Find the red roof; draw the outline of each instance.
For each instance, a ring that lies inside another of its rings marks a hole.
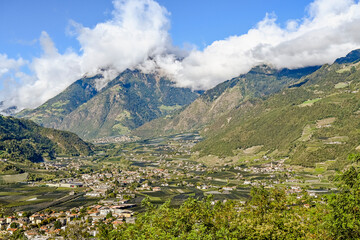
[[[112,222],[114,225],[118,225],[123,224],[123,221],[120,221],[116,220]]]
[[[38,235],[38,233],[33,231],[27,231],[26,234],[29,235]]]

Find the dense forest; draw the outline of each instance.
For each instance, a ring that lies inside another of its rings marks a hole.
[[[32,162],[38,162],[43,161],[43,158],[52,159],[59,155],[68,155],[72,156],[87,155],[92,154],[92,146],[82,140],[75,134],[63,131],[41,127],[30,120],[18,119],[11,117],[5,117],[0,115],[0,158],[16,161],[24,161],[28,160]]]

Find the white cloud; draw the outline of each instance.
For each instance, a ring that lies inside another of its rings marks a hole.
[[[98,24],[92,29],[73,22],[73,29],[81,46],[81,53],[76,53],[70,50],[63,54],[59,53],[54,44],[46,32],[41,33],[40,42],[44,53],[38,58],[33,59],[29,67],[33,73],[33,77],[22,73],[16,77],[22,83],[4,90],[1,98],[6,99],[6,106],[17,105],[19,109],[36,107],[62,91],[68,86],[83,75],[95,75],[101,71],[104,77],[102,82],[98,81],[96,85],[98,89],[104,87],[108,81],[114,78],[116,74],[128,68],[134,68],[149,58],[166,52],[173,48],[168,32],[169,24],[167,10],[152,0],[115,0],[114,5],[113,18],[106,22]],[[14,59],[6,62],[17,63]],[[7,69],[0,68],[1,73]]]
[[[65,89],[69,85],[81,77],[80,64],[79,66],[80,57],[73,52],[69,51],[63,54],[59,53],[54,44],[46,32],[42,32],[40,40],[41,45],[44,52],[41,57],[33,59],[29,66],[35,74],[31,76],[22,72],[18,72],[14,78],[18,80],[17,84],[9,88],[5,88],[6,92],[4,93],[7,98],[5,107],[15,105],[20,109],[27,107],[36,107]]]
[[[350,51],[360,47],[360,3],[350,0],[315,0],[308,8],[308,15],[300,20],[289,20],[286,28],[281,28],[276,22],[276,18],[268,15],[262,21],[258,23],[256,28],[249,30],[247,34],[239,36],[234,36],[213,43],[202,51],[193,51],[182,62],[174,61],[172,68],[169,62],[167,67],[169,74],[174,75],[178,85],[185,87],[191,87],[195,89],[208,89],[226,80],[247,72],[253,67],[261,63],[268,64],[278,68],[294,68],[331,63],[337,58],[345,55]]]
[[[253,28],[243,35],[237,36],[231,36],[226,39],[213,42],[203,50],[182,50],[173,46],[168,31],[170,23],[168,18],[169,14],[166,9],[153,0],[114,0],[114,8],[111,19],[92,28],[84,27],[78,23],[73,23],[72,31],[80,43],[81,49],[79,53],[69,50],[64,53],[60,54],[46,32],[41,33],[40,41],[44,52],[39,58],[33,59],[29,66],[34,73],[30,76],[18,70],[27,62],[22,59],[14,60],[0,54],[0,81],[5,75],[16,88],[5,88],[5,93],[0,96],[5,96],[9,103],[15,104],[21,108],[30,107],[35,107],[64,90],[70,84],[85,74],[89,76],[101,71],[105,74],[103,80],[96,82],[99,90],[118,73],[128,68],[138,68],[146,72],[158,71],[171,77],[178,86],[189,87],[196,89],[209,89],[221,82],[247,72],[253,67],[259,64],[269,64],[278,68],[293,68],[330,63],[352,50],[360,47],[360,1],[346,0],[316,0],[308,6],[306,16],[302,19],[290,19],[283,28],[277,23],[275,16],[268,15]]]
[[[13,74],[14,71],[18,71],[19,70],[21,66],[25,65],[27,62],[21,58],[17,59],[18,60],[13,59],[9,59],[7,55],[5,54],[0,54],[0,78],[5,76],[7,74]]]
[[[120,1],[114,1],[113,19],[104,23],[99,23],[93,29],[82,27],[78,28],[78,39],[82,47],[82,71],[90,73],[96,71],[100,68],[113,68],[120,72],[124,71],[127,68],[132,68],[148,59],[150,57],[162,54],[169,49],[170,43],[170,38],[168,33],[169,23],[167,16],[168,12],[156,2],[151,0],[138,0],[126,1],[122,0]]]
[[[0,106],[3,104],[1,100],[9,100],[9,99],[12,95],[9,90],[14,89],[14,86],[17,86],[18,84],[15,79],[19,77],[21,77],[21,67],[22,67],[28,63],[27,61],[22,59],[23,58],[13,59],[9,59],[7,55],[5,54],[0,54],[0,90],[3,89],[0,92]],[[8,107],[6,103],[4,105]]]

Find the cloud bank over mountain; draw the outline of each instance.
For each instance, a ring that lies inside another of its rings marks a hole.
[[[216,41],[202,51],[198,50],[193,51],[182,61],[164,62],[160,60],[159,64],[170,73],[174,74],[174,78],[180,86],[188,86],[197,89],[208,89],[227,79],[237,76],[250,70],[253,66],[264,63],[279,68],[294,68],[327,63],[331,63],[337,58],[360,46],[360,4],[350,0],[315,0],[308,8],[308,15],[299,20],[289,20],[287,25],[284,29],[276,23],[276,17],[268,15],[246,34],[239,36],[232,36],[224,40]]]
[[[29,62],[21,58],[17,59],[9,59],[5,54],[0,54],[0,79],[3,84],[3,89],[0,101],[5,99],[5,106],[15,105],[20,108],[35,107],[64,90],[67,86],[84,75],[93,75],[101,71],[105,71],[103,82],[99,84],[99,89],[118,73],[128,68],[138,68],[145,72],[151,72],[158,71],[169,76],[178,86],[196,89],[209,89],[221,82],[247,72],[254,66],[260,64],[269,64],[278,68],[295,68],[332,62],[337,58],[360,46],[360,1],[346,0],[316,0],[308,6],[306,15],[301,19],[289,20],[285,27],[281,26],[276,22],[276,16],[268,14],[256,26],[243,35],[229,37],[223,40],[216,41],[202,50],[195,50],[185,51],[172,45],[169,33],[170,23],[168,11],[153,0],[114,0],[114,8],[111,19],[92,28],[84,27],[79,23],[71,22],[72,31],[81,45],[80,53],[70,49],[64,53],[59,53],[47,32],[41,33],[40,42],[43,49],[43,54]],[[31,73],[25,73],[20,70],[23,66],[27,66],[31,69]]]

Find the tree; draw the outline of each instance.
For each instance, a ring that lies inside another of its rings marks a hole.
[[[360,161],[360,154],[356,153],[357,154],[351,154],[348,156],[348,160],[355,163],[359,163]]]
[[[113,217],[112,212],[110,212],[106,215],[106,219],[109,219]]]
[[[332,235],[337,239],[360,239],[360,174],[359,169],[352,167],[339,176],[340,182],[339,188],[340,192],[336,194],[332,194],[329,198],[328,204],[330,212],[327,217],[327,221],[328,227]]]
[[[14,231],[12,235],[8,237],[10,238],[8,239],[25,239],[23,240],[27,239],[24,234],[24,231],[20,229],[19,229],[15,231]]]
[[[141,201],[141,206],[144,207],[149,211],[153,210],[154,209],[154,205],[150,202],[150,198],[148,196]]]
[[[33,214],[29,211],[24,211],[22,215],[23,217],[27,217],[27,218],[31,216]]]
[[[18,228],[19,226],[20,225],[16,222],[12,222],[10,225],[10,228]]]
[[[352,74],[356,72],[356,70],[355,66],[352,66],[350,69],[350,71]]]
[[[61,235],[66,239],[73,240],[85,240],[90,238],[90,234],[89,234],[85,225],[81,224],[69,224],[66,229],[67,230],[63,231]]]
[[[107,224],[109,225],[102,223],[98,228],[98,233],[96,237],[100,240],[104,240],[115,239],[117,239],[111,236],[115,233],[111,231],[115,230],[114,229],[112,224]]]
[[[54,227],[56,229],[61,229],[62,225],[60,221],[58,219],[56,222],[55,220]]]

